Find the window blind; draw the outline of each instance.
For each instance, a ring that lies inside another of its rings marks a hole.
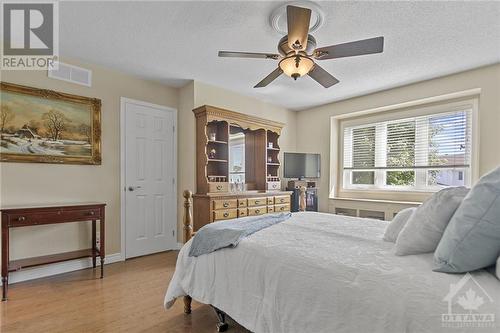
[[[466,185],[470,178],[471,152],[471,127],[472,107],[459,110],[439,113],[345,127],[343,133],[343,157],[344,185],[366,185],[379,187],[396,186],[416,187],[423,188],[433,186],[451,186]]]

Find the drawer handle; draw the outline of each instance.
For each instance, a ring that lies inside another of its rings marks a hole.
[[[92,211],[88,213],[88,215],[93,216],[96,214],[94,213],[96,212]]]
[[[227,213],[226,211],[223,215],[224,217],[228,217],[229,215],[228,211]]]
[[[224,208],[226,208],[230,205],[229,204],[228,202],[224,202],[223,205]]]
[[[272,188],[276,189],[274,188],[277,188],[277,186],[278,185],[274,184],[273,183]]]
[[[259,200],[255,200],[255,204],[259,204],[260,201]]]
[[[280,210],[283,211],[284,209],[284,207],[280,207]]]
[[[20,218],[19,216],[17,220],[21,222],[26,220],[27,219],[23,216],[20,216]]]
[[[216,188],[218,190],[222,190],[222,185],[217,185]]]
[[[281,197],[280,202],[283,203],[284,201],[283,197],[282,199]]]
[[[254,211],[258,214],[259,212],[260,214],[260,209],[258,209]]]

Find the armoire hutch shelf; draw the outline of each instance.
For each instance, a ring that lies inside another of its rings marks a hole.
[[[290,192],[281,190],[279,148],[279,137],[284,124],[211,106],[206,105],[193,110],[196,118],[196,162],[197,192],[194,196],[193,209],[195,230],[208,223],[218,220],[240,217],[250,215],[258,215],[270,212],[290,210]],[[245,190],[234,191],[235,186],[231,187],[230,156],[231,135],[239,133],[240,137],[244,137],[244,169],[240,173],[244,174],[245,184]]]

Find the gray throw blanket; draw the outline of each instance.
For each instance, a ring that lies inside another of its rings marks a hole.
[[[291,217],[291,213],[269,214],[222,221],[208,224],[199,229],[193,239],[190,250],[189,255],[195,257],[213,252],[219,249],[229,247],[235,247],[243,239],[256,232],[286,220]]]

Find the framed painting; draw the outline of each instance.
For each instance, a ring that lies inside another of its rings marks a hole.
[[[0,137],[0,162],[27,162],[69,164],[86,164],[101,165],[101,103],[100,99],[78,96],[54,91],[23,86],[9,83],[1,82],[0,91]]]

